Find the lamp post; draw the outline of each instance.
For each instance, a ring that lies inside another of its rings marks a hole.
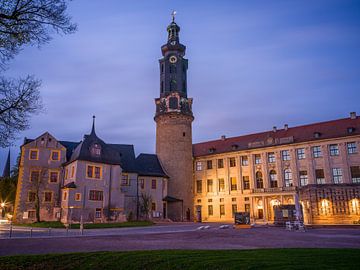
[[[72,218],[72,212],[74,207],[72,206],[68,207],[70,208],[70,219],[69,226],[71,230]]]
[[[0,204],[1,208],[1,217],[4,218],[5,216],[5,202],[3,202]]]

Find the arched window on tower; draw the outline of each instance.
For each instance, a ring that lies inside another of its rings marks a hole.
[[[161,93],[164,93],[164,81],[161,81]]]
[[[275,188],[278,187],[277,179],[277,175],[275,170],[271,170],[269,174],[270,178],[270,186],[271,188]]]
[[[162,62],[161,67],[161,73],[164,73],[164,64]]]
[[[259,170],[257,173],[256,171],[256,187],[260,189],[261,188],[263,188],[263,179],[262,174]]]

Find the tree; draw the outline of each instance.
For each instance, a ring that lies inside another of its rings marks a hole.
[[[71,18],[66,14],[67,4],[67,0],[2,0],[0,4],[0,72],[6,69],[8,61],[14,57],[25,45],[40,46],[50,41],[52,33],[65,34],[75,33],[76,29],[76,25],[71,22]],[[26,78],[14,79],[6,78],[0,74],[0,147],[4,147],[10,145],[18,132],[28,128],[29,124],[29,119],[31,115],[41,110],[42,106],[39,89],[40,89],[41,82],[32,76],[27,76]]]
[[[150,215],[151,209],[152,198],[151,195],[145,194],[147,193],[142,193],[140,197],[140,210],[141,216],[147,220],[148,220]]]

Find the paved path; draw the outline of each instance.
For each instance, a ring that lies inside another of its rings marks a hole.
[[[119,229],[103,230],[105,235],[91,236],[63,237],[53,238],[26,238],[4,239],[0,239],[0,255],[31,254],[101,251],[151,250],[160,249],[242,249],[265,248],[299,248],[303,247],[312,248],[360,248],[360,229],[345,228],[333,229],[328,228],[324,229],[311,229],[305,232],[301,232],[287,231],[283,228],[264,228],[266,227],[239,230],[231,229],[219,229],[219,224],[213,224],[209,230],[196,230],[199,224],[189,224],[177,225],[157,226],[151,227]]]

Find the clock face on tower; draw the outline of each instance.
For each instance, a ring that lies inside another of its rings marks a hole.
[[[177,57],[173,55],[174,56],[170,56],[169,60],[171,64],[172,63],[173,64],[177,62]]]

